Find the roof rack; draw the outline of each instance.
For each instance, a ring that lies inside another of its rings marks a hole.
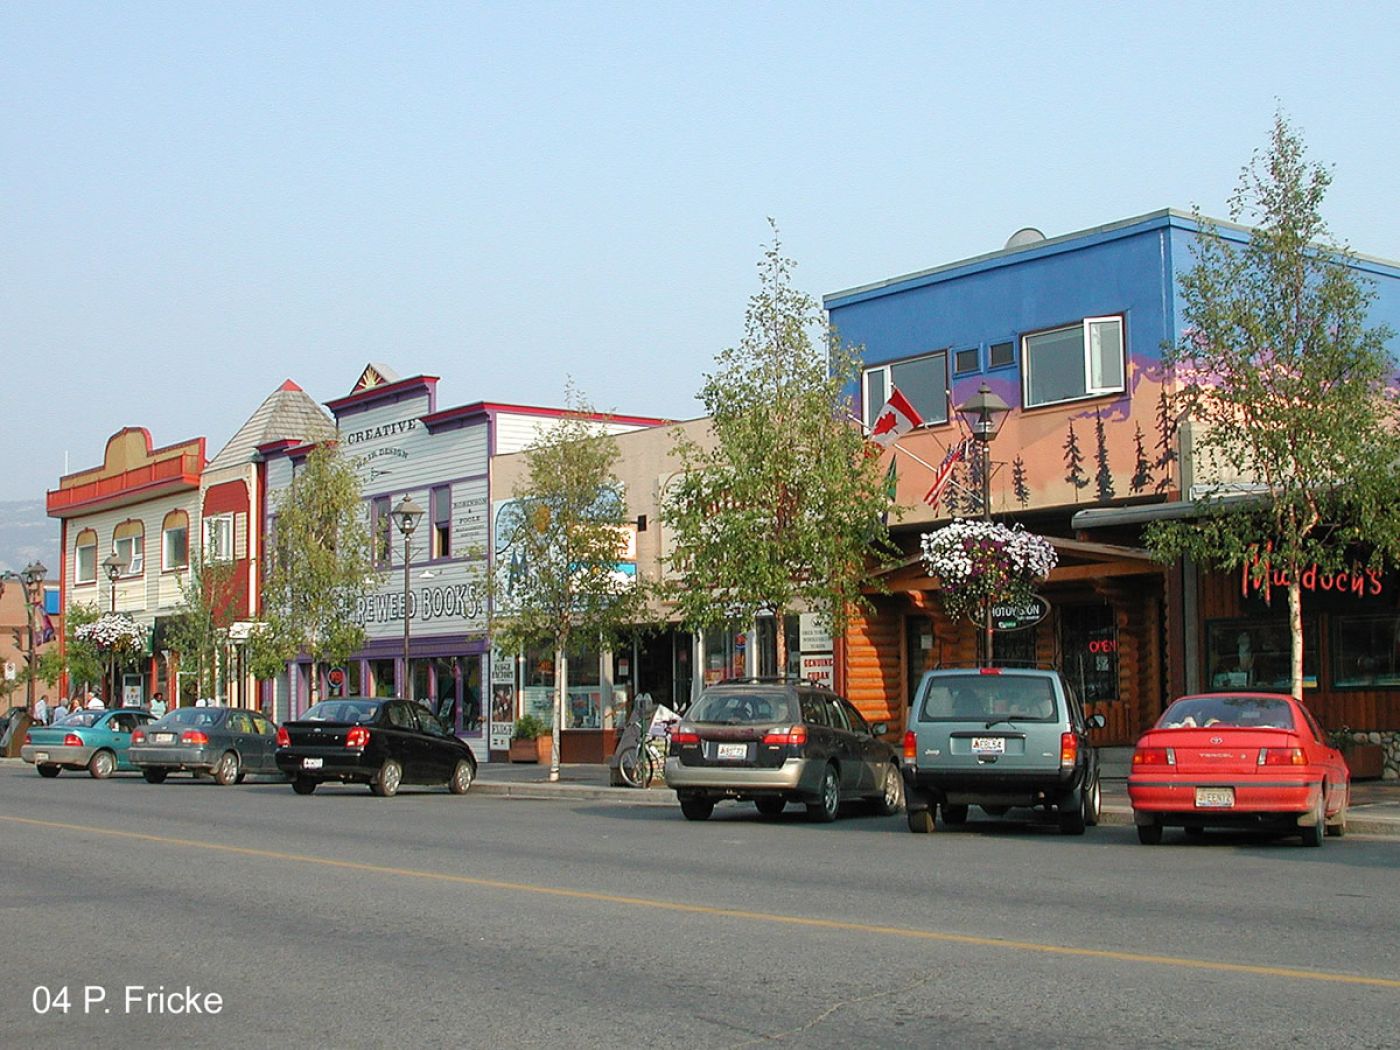
[[[711,684],[720,685],[745,684],[810,684],[809,680],[797,675],[773,675],[771,676],[739,676],[726,678]]]

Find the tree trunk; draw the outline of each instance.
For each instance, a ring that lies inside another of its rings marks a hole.
[[[1292,571],[1288,588],[1288,603],[1291,644],[1291,691],[1294,698],[1301,701],[1303,692],[1303,637],[1300,572]]]
[[[567,675],[567,658],[563,644],[559,643],[555,655],[555,701],[553,707],[551,760],[549,778],[551,782],[558,781],[560,772],[561,735]]]
[[[785,677],[787,673],[787,652],[785,622],[785,610],[777,607],[774,611],[775,639],[775,673],[781,677]]]

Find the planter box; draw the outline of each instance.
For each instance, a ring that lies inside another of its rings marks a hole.
[[[1378,779],[1382,777],[1384,766],[1384,750],[1381,744],[1354,744],[1342,752],[1353,780]]]
[[[547,735],[532,739],[512,740],[509,753],[509,760],[514,763],[537,763],[544,764],[550,762],[552,751],[552,736]]]

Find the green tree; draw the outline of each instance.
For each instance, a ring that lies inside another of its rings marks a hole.
[[[1156,523],[1145,533],[1149,546],[1164,560],[1186,555],[1225,570],[1248,567],[1256,583],[1286,585],[1292,640],[1292,693],[1301,698],[1303,646],[1301,598],[1302,571],[1312,564],[1333,572],[1363,551],[1372,568],[1400,549],[1400,505],[1395,500],[1400,418],[1391,384],[1396,366],[1385,344],[1392,333],[1383,325],[1367,326],[1373,291],[1349,265],[1349,252],[1331,243],[1319,209],[1332,176],[1327,169],[1306,162],[1303,142],[1281,115],[1276,115],[1268,150],[1256,152],[1230,202],[1231,219],[1253,226],[1245,246],[1239,248],[1199,215],[1201,234],[1193,249],[1195,265],[1179,277],[1185,337],[1164,356],[1173,387],[1170,416],[1192,426],[1195,478],[1224,481],[1202,500],[1202,513],[1196,520]],[[1226,499],[1232,490],[1256,493],[1256,499]]]
[[[516,650],[547,643],[555,653],[555,698],[553,708],[550,780],[558,780],[560,741],[569,653],[610,642],[636,628],[647,616],[647,600],[651,589],[642,578],[622,576],[619,565],[629,519],[622,487],[612,470],[620,451],[586,402],[571,388],[568,397],[569,413],[524,451],[526,470],[513,502],[498,521],[498,571],[491,583],[492,635],[497,646]]]
[[[166,637],[168,647],[179,655],[183,670],[194,670],[197,696],[204,697],[220,696],[219,682],[227,680],[229,643],[227,631],[236,618],[239,602],[245,593],[232,562],[206,562],[196,558],[192,562],[187,580],[180,583],[184,608],[174,618]]]
[[[356,606],[365,596],[375,571],[371,556],[371,543],[356,465],[333,441],[314,447],[290,484],[274,500],[275,520],[267,554],[262,618],[250,638],[250,665],[257,678],[270,678],[284,671],[288,663],[302,653],[310,657],[312,701],[319,699],[320,665],[341,663],[364,645],[365,629],[356,619]]]
[[[67,675],[69,692],[79,687],[102,681],[104,677],[104,659],[95,646],[76,637],[75,632],[79,627],[96,622],[102,616],[96,605],[79,603],[69,607],[65,616],[64,644],[61,648],[55,647],[39,654],[37,676],[51,686]]]
[[[714,445],[708,448],[680,433],[673,453],[684,469],[661,512],[673,538],[674,599],[686,623],[700,629],[750,621],[762,610],[776,617],[779,667],[786,667],[784,615],[799,604],[828,618],[833,632],[843,631],[851,608],[868,606],[861,589],[875,580],[873,568],[890,550],[887,530],[880,520],[887,503],[877,457],[867,455],[866,442],[850,418],[849,392],[859,380],[859,358],[826,324],[816,300],[791,286],[793,262],[783,256],[775,227],[773,241],[759,265],[760,289],[749,299],[742,341],[721,352],[699,395],[711,422]]]

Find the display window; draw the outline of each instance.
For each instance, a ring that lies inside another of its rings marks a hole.
[[[1219,691],[1255,689],[1274,692],[1291,692],[1291,634],[1286,620],[1237,619],[1207,623],[1207,688]],[[1303,686],[1316,689],[1318,682],[1317,622],[1305,618],[1303,622]]]
[[[1340,688],[1400,688],[1400,615],[1387,615],[1347,617],[1334,616],[1331,649],[1331,685]]]

